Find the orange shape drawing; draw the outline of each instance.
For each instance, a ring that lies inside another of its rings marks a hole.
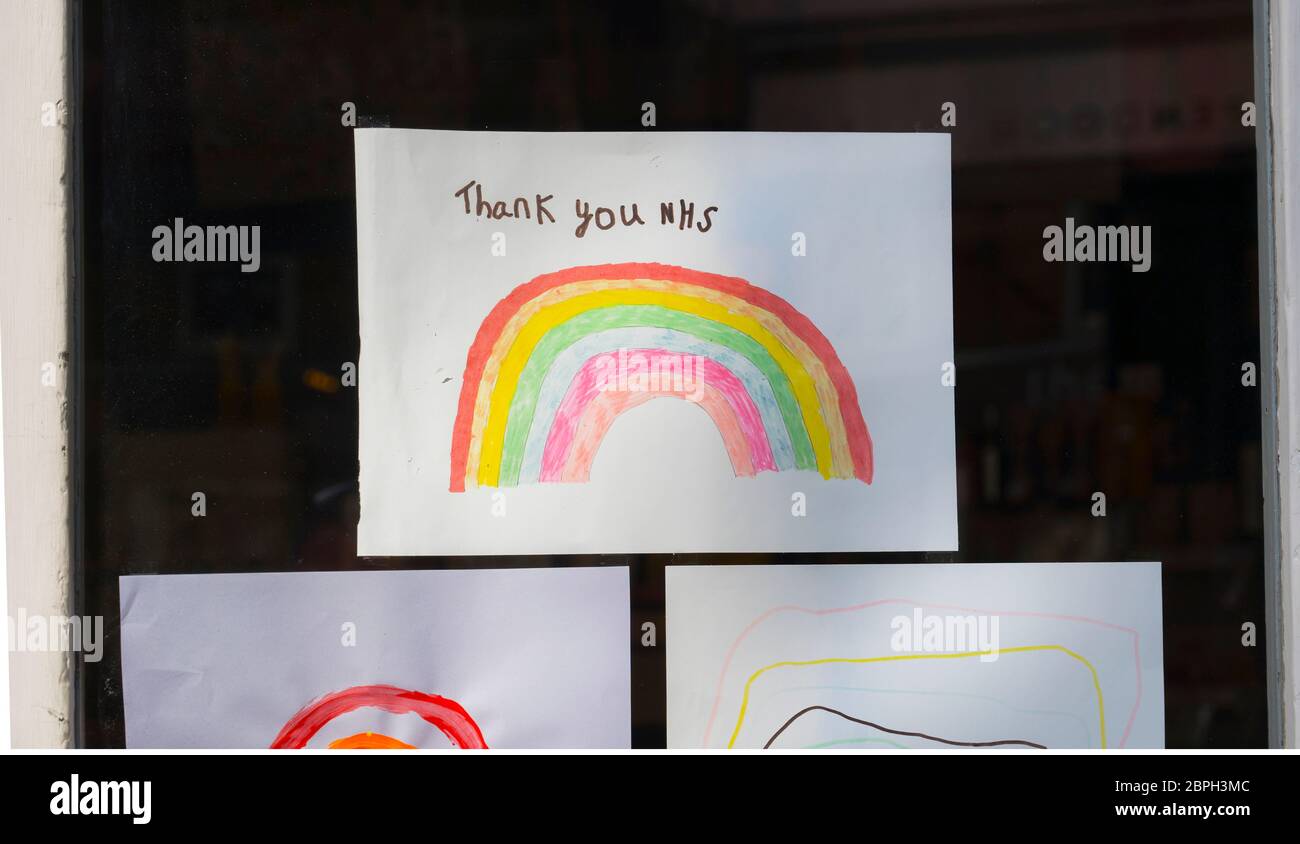
[[[328,749],[415,749],[414,746],[389,736],[371,732],[366,732],[335,740],[328,745]]]

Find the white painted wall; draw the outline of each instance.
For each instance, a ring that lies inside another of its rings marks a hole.
[[[0,113],[6,121],[0,135],[0,360],[3,366],[3,471],[8,604],[9,615],[68,615],[70,606],[68,431],[64,421],[67,392],[68,261],[69,257],[68,98],[67,12],[64,0],[3,0],[0,4]],[[70,741],[71,663],[66,652],[10,652],[10,719],[13,747],[66,746]],[[58,102],[62,120],[54,127],[42,126],[42,109],[45,102]],[[55,365],[55,386],[42,385],[42,366],[47,363]]]

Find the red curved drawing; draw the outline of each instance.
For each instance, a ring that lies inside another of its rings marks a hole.
[[[394,714],[413,712],[440,730],[457,747],[463,749],[486,749],[487,745],[480,729],[471,716],[455,700],[387,685],[371,685],[354,687],[322,696],[308,705],[291,718],[270,745],[272,749],[303,749],[314,735],[330,721],[342,715],[363,707],[375,707]]]

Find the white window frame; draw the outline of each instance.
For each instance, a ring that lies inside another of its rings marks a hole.
[[[5,572],[9,618],[66,616],[72,612],[75,571],[71,558],[70,411],[68,396],[71,250],[73,245],[70,82],[72,69],[68,5],[62,0],[6,0],[0,4],[0,114],[7,116],[0,136],[0,320],[3,453]],[[9,671],[9,723],[12,747],[66,747],[72,743],[74,673],[70,652],[10,652],[6,643]],[[60,117],[53,125],[46,125],[50,113]],[[53,374],[53,386],[42,382]]]
[[[1292,0],[1255,0],[1256,104],[1258,108],[1257,145],[1259,188],[1262,449],[1264,462],[1266,634],[1270,746],[1296,748],[1300,715],[1300,547],[1300,277],[1300,211],[1289,211],[1289,204],[1300,197],[1300,35],[1300,4]]]

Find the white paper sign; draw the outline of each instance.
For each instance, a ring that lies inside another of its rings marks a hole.
[[[359,747],[626,748],[630,743],[629,581],[626,567],[591,568],[131,576],[120,578],[123,685],[127,747],[176,748]]]
[[[366,129],[356,131],[360,338],[360,555],[954,550],[957,544],[953,410],[950,171],[949,137],[942,134],[611,133],[494,133]]]
[[[1164,747],[1160,563],[1014,563],[1008,564],[853,565],[668,567],[666,573],[668,747],[879,748],[1107,748]]]

